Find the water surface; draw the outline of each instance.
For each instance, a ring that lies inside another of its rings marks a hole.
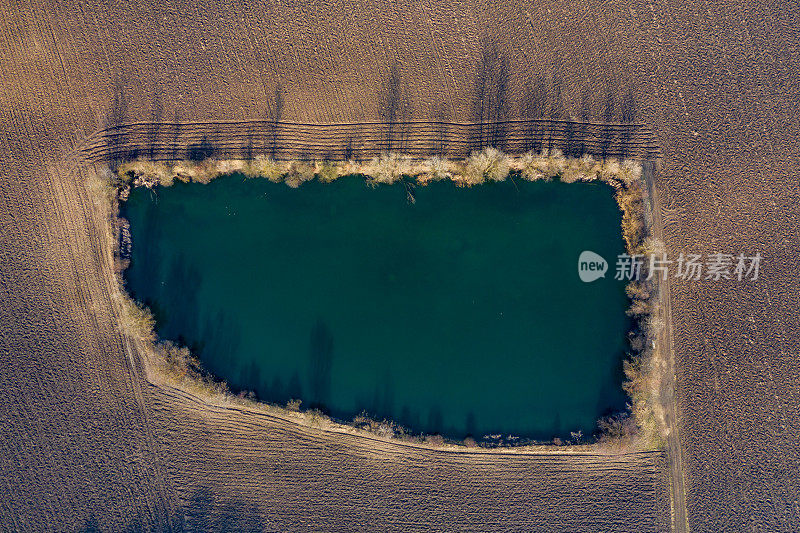
[[[365,410],[376,417],[390,417],[417,432],[440,432],[452,437],[507,434],[544,439],[569,436],[570,431],[592,432],[599,417],[624,408],[621,367],[628,324],[624,286],[613,278],[615,256],[623,251],[619,213],[610,186],[598,183],[530,183],[519,180],[464,189],[445,181],[416,189],[416,204],[408,204],[404,185],[370,187],[359,177],[347,177],[330,184],[309,182],[298,189],[235,175],[214,180],[210,185],[176,183],[172,188],[136,189],[124,209],[132,228],[133,258],[126,276],[129,291],[155,311],[159,336],[192,346],[208,370],[238,389],[254,390],[260,399],[280,403],[299,397],[305,406],[318,405],[336,417],[348,419]],[[593,283],[582,283],[577,276],[577,258],[582,250],[593,250],[608,259],[612,273]]]

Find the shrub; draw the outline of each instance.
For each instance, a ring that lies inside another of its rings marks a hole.
[[[519,158],[518,164],[521,176],[528,181],[534,181],[546,179],[546,175],[545,173],[547,166],[546,156],[540,155],[536,155],[532,152],[528,152]]]
[[[243,173],[247,165],[247,163],[243,160],[221,160],[216,163],[215,171],[216,176],[224,175],[228,175],[236,173]]]
[[[342,176],[339,166],[331,162],[324,161],[316,164],[316,174],[321,183],[330,183]]]
[[[631,160],[625,160],[620,166],[617,175],[617,179],[627,187],[631,187],[632,184],[641,178],[642,172],[642,167],[639,162]]]
[[[637,183],[633,183],[630,188],[618,188],[616,194],[616,199],[619,206],[623,213],[622,222],[622,226],[623,236],[626,243],[626,250],[631,254],[640,252],[640,246],[644,238],[645,229],[644,222],[644,207],[641,195],[641,188]]]
[[[480,184],[487,180],[492,181],[504,181],[510,172],[510,162],[508,157],[500,151],[494,148],[486,148],[482,151],[473,153],[467,160],[462,179],[463,184],[468,186]]]
[[[441,435],[437,434],[430,435],[426,435],[424,438],[425,443],[432,446],[439,447],[444,446],[444,439]]]
[[[666,248],[663,242],[659,239],[653,236],[649,236],[644,239],[642,246],[642,252],[645,254],[653,254],[658,256],[662,256],[666,253]]]
[[[152,313],[145,307],[132,299],[122,292],[116,293],[116,299],[120,305],[121,311],[121,321],[120,325],[124,333],[130,336],[141,340],[150,341],[155,339],[154,327],[155,323]]]
[[[88,172],[87,186],[91,197],[97,204],[101,205],[105,212],[107,213],[111,210],[117,194],[118,187],[115,185],[116,177],[109,167],[104,167],[98,172]]]
[[[421,185],[425,185],[430,182],[447,179],[453,177],[449,170],[450,165],[448,159],[435,156],[425,161],[424,161],[422,165],[425,170],[418,175],[417,180]]]
[[[173,168],[174,177],[183,182],[198,181],[203,182],[196,178],[199,173],[199,169],[197,165],[190,162],[178,162]]]
[[[299,412],[302,402],[302,400],[296,399],[289,399],[286,404],[286,408],[291,411]]]
[[[603,180],[609,182],[613,181],[616,179],[620,172],[621,167],[617,159],[613,157],[610,157],[603,162],[600,167],[599,171],[599,177]]]
[[[586,155],[578,159],[570,159],[565,162],[564,169],[561,174],[561,180],[568,183],[572,183],[578,181],[590,181],[596,179],[598,175],[599,167],[594,159],[590,155]]]
[[[633,299],[630,308],[626,312],[627,316],[640,316],[648,314],[651,312],[651,307],[648,301],[636,299]]]
[[[295,188],[299,187],[302,183],[313,180],[315,176],[315,167],[309,163],[301,161],[297,161],[290,163],[287,174],[284,179],[285,183],[290,187]]]
[[[280,182],[285,174],[284,168],[269,157],[262,154],[258,154],[253,161],[247,163],[244,167],[243,172],[246,177],[250,178],[263,177],[273,182]]]
[[[399,180],[404,175],[411,174],[410,158],[394,153],[388,153],[372,159],[368,164],[363,167],[363,173],[371,178],[372,183],[385,184],[391,184]]]
[[[600,436],[599,440],[601,444],[611,444],[619,446],[630,442],[637,433],[637,425],[635,420],[627,413],[620,414],[604,418],[598,421],[598,428],[600,432]]]

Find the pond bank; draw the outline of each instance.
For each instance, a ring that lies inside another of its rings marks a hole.
[[[409,180],[409,169],[417,171],[412,183],[416,186],[441,179],[452,180],[456,185],[469,186],[488,181],[513,180],[519,178],[526,180],[551,179],[555,176],[566,177],[563,181],[602,180],[615,187],[618,202],[623,211],[623,233],[628,251],[645,246],[640,183],[638,179],[638,164],[631,162],[620,164],[612,161],[600,164],[588,158],[578,160],[563,158],[558,154],[509,158],[488,152],[470,161],[455,163],[439,161],[440,174],[432,176],[430,172],[436,167],[429,162],[415,162],[396,156],[387,156],[381,160],[358,164],[361,171],[371,168],[375,174],[367,177],[368,183],[379,184]],[[292,187],[309,180],[304,178],[297,183],[292,181],[293,172],[296,180],[301,165],[311,165],[307,163],[275,163],[263,158],[252,162],[239,161],[179,163],[174,165],[134,162],[121,166],[119,170],[123,177],[121,190],[125,192],[127,183],[137,186],[153,186],[157,183],[169,184],[169,179],[164,179],[163,174],[172,172],[172,180],[207,182],[214,177],[258,165],[263,169],[269,166],[284,168],[280,173],[266,175],[273,181],[284,181]],[[404,433],[389,422],[377,422],[362,418],[355,421],[360,425],[382,433]],[[634,296],[639,300],[637,315],[642,323],[641,303],[650,304],[650,296],[639,290]],[[356,163],[328,164],[344,170],[353,170]],[[610,425],[611,431],[619,433],[619,416]],[[644,327],[636,326],[636,336],[644,334]],[[453,174],[453,168],[465,170],[465,174]],[[314,175],[321,181],[333,181],[318,174]],[[314,168],[318,169],[327,164],[314,163]],[[191,372],[180,371],[181,379]],[[629,438],[630,428],[623,428],[627,432],[624,438]],[[195,368],[195,364],[185,364],[186,368]],[[395,170],[383,172],[375,171],[388,168]],[[175,350],[171,348],[161,352],[168,353]],[[447,170],[442,176],[441,167]],[[398,175],[398,169],[404,172]]]

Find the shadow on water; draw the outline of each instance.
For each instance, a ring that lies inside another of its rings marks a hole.
[[[554,417],[550,432],[551,434],[544,438],[551,438],[555,436],[559,436],[564,434],[564,430],[560,413],[556,413]]]
[[[439,405],[433,405],[430,410],[428,416],[427,429],[428,433],[437,434],[442,434],[444,427],[444,418],[442,410]]]
[[[262,398],[265,391],[265,384],[262,375],[261,368],[255,360],[252,360],[240,369],[239,382],[244,389],[255,392],[258,396]]]
[[[309,341],[309,395],[311,408],[325,408],[330,398],[331,386],[331,376],[333,357],[334,343],[331,331],[322,319],[318,319],[311,329]]]
[[[472,437],[476,437],[476,418],[474,412],[470,411],[466,417],[464,433],[465,433],[465,436]]]
[[[366,413],[371,417],[375,419],[390,419],[395,420],[402,425],[406,425],[402,418],[395,418],[394,413],[395,393],[393,379],[390,371],[386,370],[381,377],[376,376],[374,389],[371,398],[368,394],[357,396],[354,400],[355,410],[360,413]],[[405,414],[409,414],[407,405],[405,408]],[[349,413],[342,412],[341,416],[347,416]]]
[[[599,413],[598,419],[618,414],[624,411],[625,404],[629,399],[618,384],[626,382],[626,377],[624,371],[624,362],[627,356],[623,353],[619,357],[614,359],[614,365],[609,372],[613,377],[613,384],[609,383],[605,383],[598,395],[595,412]]]
[[[215,315],[207,317],[202,333],[200,342],[194,346],[190,346],[195,353],[200,353],[202,358],[207,361],[215,361],[219,366],[223,364],[224,368],[209,368],[213,373],[218,374],[235,363],[235,357],[238,351],[241,339],[241,332],[237,322],[229,318],[225,311],[219,309]]]
[[[170,288],[164,294],[160,294],[158,298],[163,304],[163,308],[168,309],[171,313],[157,315],[157,323],[159,332],[163,332],[168,338],[175,338],[180,342],[197,337],[199,323],[197,294],[202,282],[201,272],[194,264],[187,261],[185,255],[179,254],[173,259],[163,285]]]

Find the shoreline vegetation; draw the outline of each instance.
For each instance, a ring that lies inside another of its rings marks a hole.
[[[422,160],[391,153],[365,161],[296,161],[278,162],[260,154],[251,160],[208,160],[161,162],[142,160],[120,162],[114,170],[106,167],[91,177],[89,192],[106,212],[114,242],[115,261],[119,288],[120,329],[144,348],[146,373],[150,379],[191,393],[211,403],[251,407],[312,427],[348,433],[360,433],[402,441],[410,444],[476,451],[494,449],[562,453],[592,450],[611,453],[662,448],[665,437],[664,411],[658,396],[662,381],[663,366],[657,364],[654,340],[663,323],[657,316],[660,304],[657,275],[649,280],[646,260],[639,281],[631,281],[625,290],[632,303],[627,312],[635,324],[628,334],[630,349],[623,363],[626,380],[622,386],[631,398],[627,411],[599,420],[596,438],[574,431],[569,439],[554,438],[551,442],[532,441],[511,436],[488,436],[477,441],[472,436],[457,442],[438,435],[414,434],[390,420],[374,420],[364,413],[349,421],[334,420],[317,409],[301,410],[301,400],[290,400],[285,407],[258,400],[252,392],[233,393],[224,382],[207,373],[189,349],[157,338],[154,319],[150,310],[132,299],[125,289],[122,273],[127,267],[130,248],[130,234],[127,222],[120,216],[119,202],[127,200],[132,187],[171,186],[175,181],[207,183],[218,177],[237,173],[251,179],[266,179],[295,188],[315,179],[328,184],[342,176],[358,175],[374,186],[403,182],[423,186],[433,181],[450,180],[458,186],[467,187],[510,179],[533,181],[556,179],[566,183],[601,181],[612,186],[622,214],[621,228],[627,254],[663,253],[663,245],[649,234],[641,164],[635,160],[619,161],[611,157],[603,161],[587,156],[576,158],[566,157],[558,150],[511,156],[488,147],[459,162],[438,157]]]

